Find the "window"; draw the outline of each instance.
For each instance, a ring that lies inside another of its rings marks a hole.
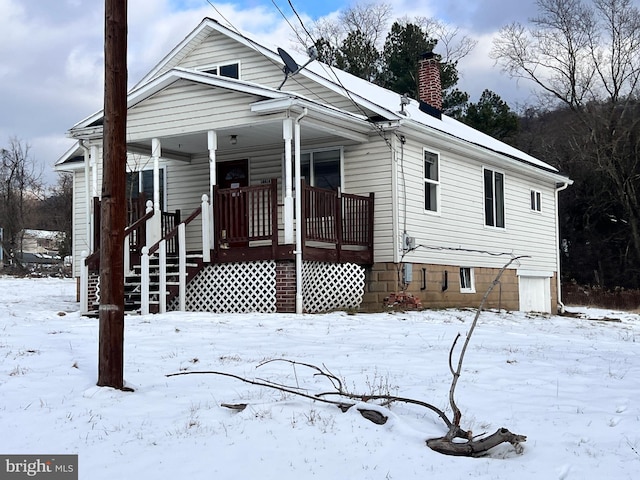
[[[127,198],[135,199],[144,196],[145,200],[153,200],[153,169],[139,171],[127,172]],[[160,200],[161,208],[164,203],[164,168],[159,168],[160,196]]]
[[[541,210],[541,192],[533,190],[532,189],[530,193],[531,195],[531,210],[534,211],[540,212]]]
[[[342,153],[341,149],[332,149],[305,153],[301,155],[301,175],[306,181],[310,185],[320,188],[335,190],[341,187],[341,159]]]
[[[229,64],[225,64],[205,67],[201,68],[202,71],[215,75],[232,78],[239,79],[239,63],[231,63]]]
[[[439,208],[439,188],[440,184],[439,179],[439,158],[438,154],[424,150],[424,174],[425,196],[425,202],[424,207],[426,211],[438,212]]]
[[[504,174],[488,169],[484,169],[484,189],[485,211],[485,225],[494,227],[505,228],[504,183]]]
[[[466,267],[460,267],[460,293],[475,293],[474,272],[472,268]]]

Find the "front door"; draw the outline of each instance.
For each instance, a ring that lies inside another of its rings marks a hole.
[[[248,207],[246,199],[246,193],[241,191],[242,187],[248,186],[249,180],[248,160],[241,160],[217,163],[217,181],[220,189],[232,189],[218,198],[219,225],[221,246],[230,248],[248,246]]]

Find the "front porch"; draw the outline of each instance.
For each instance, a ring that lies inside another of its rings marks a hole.
[[[308,186],[301,182],[300,212],[302,221],[295,223],[295,244],[286,240],[283,203],[279,203],[277,178],[266,183],[234,188],[213,188],[213,203],[203,194],[201,205],[182,221],[180,212],[160,212],[159,218],[149,201],[146,210],[125,231],[125,267],[130,285],[128,309],[142,313],[200,309],[213,303],[202,297],[220,295],[220,281],[226,290],[237,289],[229,298],[242,297],[245,286],[249,295],[258,296],[263,294],[260,280],[253,278],[237,281],[241,277],[268,277],[265,284],[274,286],[276,311],[297,311],[296,294],[302,296],[303,272],[316,271],[316,276],[359,277],[362,266],[373,264],[373,229],[374,195],[362,196]],[[83,259],[81,278],[81,306],[83,313],[95,310],[99,303],[99,234],[93,239],[97,247],[94,253]],[[99,203],[95,204],[95,232],[99,232]],[[190,300],[189,283],[198,293],[198,301]],[[308,283],[307,290],[322,283],[320,277]],[[218,288],[206,287],[215,276]],[[223,268],[213,268],[224,264],[236,265]],[[349,265],[360,266],[355,273]],[[331,263],[344,267],[330,267]]]

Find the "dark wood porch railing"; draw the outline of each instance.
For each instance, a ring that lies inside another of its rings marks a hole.
[[[223,247],[248,246],[249,242],[265,240],[275,241],[276,246],[278,237],[277,224],[277,180],[273,178],[269,184],[223,189],[215,187],[214,198],[216,231],[215,236],[215,244]]]
[[[166,238],[167,234],[176,229],[181,222],[180,215],[180,210],[176,210],[175,212],[161,212],[161,234]],[[175,235],[168,239],[166,244],[167,250],[167,254],[172,255],[178,255],[178,237]]]
[[[363,264],[373,263],[373,229],[374,195],[364,196],[349,194],[308,186],[303,183],[302,209],[303,219],[301,232],[305,259],[322,261],[339,262],[351,261]],[[272,179],[268,184],[226,189],[214,188],[214,220],[215,262],[244,261],[272,258],[290,258],[293,254],[293,245],[279,245],[278,224],[278,200],[277,179]],[[162,214],[162,236],[167,242],[167,255],[177,254],[178,248],[177,226],[180,222],[180,211]],[[128,228],[131,255],[138,255],[146,239],[145,222],[140,219]],[[91,257],[91,271],[97,268],[99,261],[99,248]],[[202,213],[198,209],[189,216],[188,223]],[[95,212],[99,212],[99,201],[95,201]],[[157,249],[157,244],[151,247],[151,254]],[[138,261],[132,258],[132,266]]]
[[[327,261],[353,261],[364,264],[373,262],[373,223],[374,197],[372,193],[367,197],[307,186],[303,184],[302,211],[303,215],[302,230],[304,258]],[[277,248],[282,251],[278,243],[277,221],[278,217],[277,190],[277,183],[275,178],[268,184],[228,189],[215,188],[215,240],[216,250],[229,252],[216,256],[221,262],[223,258],[239,260],[253,258],[258,254],[257,249],[271,246],[274,256]],[[232,254],[231,251],[242,252],[242,256]]]
[[[344,261],[356,261],[360,263],[373,263],[373,222],[374,194],[372,193],[367,197],[307,186],[303,183],[303,189],[302,208],[304,221],[302,234],[305,251],[305,258],[339,262]],[[324,253],[321,247],[312,250],[309,241],[321,244],[333,244],[336,248]],[[352,249],[344,249],[349,245]]]

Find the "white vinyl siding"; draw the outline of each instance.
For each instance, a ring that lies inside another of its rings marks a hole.
[[[399,223],[400,229],[406,224],[408,234],[416,239],[416,244],[427,246],[415,249],[404,260],[417,263],[448,265],[454,264],[481,267],[499,268],[508,261],[510,255],[496,256],[483,252],[525,255],[530,256],[519,261],[523,268],[556,271],[556,254],[555,205],[551,203],[555,198],[555,182],[536,172],[523,173],[488,165],[484,159],[463,154],[440,139],[434,139],[429,148],[440,153],[440,182],[441,188],[440,215],[427,215],[424,210],[423,139],[407,136],[403,161],[397,159]],[[508,173],[508,180],[504,188],[505,210],[508,214],[508,236],[503,228],[487,228],[484,224],[484,201],[483,170],[485,166],[496,171]],[[542,194],[542,198],[549,202],[538,215],[530,215],[530,191],[533,185]],[[376,197],[376,209],[381,204]],[[376,251],[376,258],[382,252]]]
[[[193,132],[205,132],[211,129],[219,129],[232,127],[240,123],[247,124],[256,121],[256,116],[250,113],[249,104],[259,100],[259,97],[227,91],[220,89],[216,90],[216,95],[211,95],[211,88],[203,85],[194,84],[184,81],[179,81],[160,93],[129,109],[127,123],[128,142],[133,142],[137,140],[166,136],[174,136],[178,130],[183,134]],[[213,125],[211,112],[216,112],[215,117],[216,121]]]
[[[73,172],[73,190],[74,194],[72,208],[72,245],[73,273],[74,277],[80,277],[81,253],[85,251],[90,254],[90,242],[87,233],[87,221],[86,184],[84,176],[84,169]]]
[[[374,207],[374,262],[388,262],[394,260],[394,248],[393,201],[391,181],[393,164],[389,147],[379,136],[374,136],[368,144],[344,146],[344,179],[343,192],[365,196],[375,192]]]
[[[178,66],[188,68],[197,68],[204,65],[227,64],[240,61],[241,67],[240,78],[245,81],[254,82],[272,88],[278,88],[284,79],[281,65],[257,53],[252,49],[218,33],[212,33],[208,38],[181,61]],[[363,113],[361,109],[355,106],[349,97],[340,95],[308,79],[301,73],[293,77],[288,78],[281,90],[294,92],[323,104],[330,104],[337,108],[341,108],[359,115]]]

